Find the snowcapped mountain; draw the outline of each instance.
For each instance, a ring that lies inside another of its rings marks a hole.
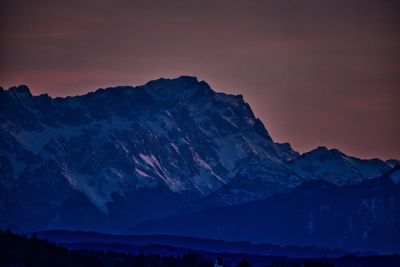
[[[313,179],[323,179],[338,185],[344,185],[357,183],[367,179],[369,179],[380,176],[391,169],[391,166],[387,163],[379,159],[373,159],[365,160],[345,155],[345,154],[336,149],[328,149],[325,147],[319,147],[314,150],[303,154],[299,157],[288,162],[287,166],[291,169],[298,175],[306,180]]]
[[[64,228],[97,229],[115,230],[130,226],[140,221],[170,215],[187,203],[195,203],[198,199],[204,203],[235,204],[261,198],[277,192],[289,190],[310,179],[323,178],[338,184],[350,184],[379,175],[390,168],[388,163],[378,160],[367,161],[349,157],[337,151],[314,151],[301,155],[292,149],[289,144],[279,144],[274,142],[261,121],[255,117],[250,107],[241,97],[213,91],[207,83],[194,77],[183,76],[175,79],[159,79],[137,87],[125,86],[103,89],[80,96],[61,98],[53,98],[47,95],[33,96],[26,86],[13,87],[7,90],[0,89],[0,193],[0,225],[15,224],[27,229]],[[76,209],[81,209],[80,216],[76,217]]]
[[[205,82],[199,82],[195,77],[182,77],[172,80],[160,79],[138,87],[122,87],[101,89],[83,96],[60,98],[52,98],[46,95],[32,96],[26,85],[0,91],[1,115],[1,185],[5,194],[3,208],[18,206],[41,212],[33,207],[36,203],[29,196],[19,193],[22,189],[50,196],[47,203],[41,203],[46,206],[56,206],[67,201],[62,198],[69,194],[58,195],[55,191],[66,190],[72,195],[79,194],[80,198],[87,198],[88,205],[93,204],[102,214],[111,214],[113,210],[121,210],[121,202],[130,210],[135,211],[134,203],[150,203],[148,191],[162,191],[172,198],[191,199],[207,195],[219,189],[235,177],[238,172],[252,169],[251,161],[262,165],[266,171],[273,170],[288,179],[298,179],[282,163],[298,156],[289,146],[274,143],[261,122],[254,115],[250,107],[241,97],[214,92]],[[277,179],[265,172],[264,179]],[[19,196],[17,201],[9,192]],[[138,212],[135,217],[139,218],[143,215]],[[54,224],[62,220],[54,218]],[[169,209],[161,206],[160,211]],[[12,206],[14,200],[19,203]],[[142,194],[144,198],[136,199]],[[33,218],[41,216],[32,214]]]

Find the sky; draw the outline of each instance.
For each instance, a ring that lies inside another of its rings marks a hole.
[[[242,95],[265,125],[276,142],[290,142],[295,150],[304,152],[321,145],[337,148],[348,154],[364,158],[400,158],[400,0],[322,0],[204,1],[176,0],[167,1],[89,0],[50,1],[2,0],[0,5],[0,86],[6,88],[19,84],[27,84],[34,94],[47,93],[52,96],[62,96],[82,94],[103,87],[122,85],[139,85],[161,77],[171,78],[183,75],[195,76],[209,83],[213,90]]]

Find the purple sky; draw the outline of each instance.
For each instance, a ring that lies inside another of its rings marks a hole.
[[[362,157],[400,158],[400,1],[390,0],[297,1],[293,0],[259,1],[127,1],[123,0],[71,1],[35,1],[3,0],[0,5],[0,86],[7,87],[17,84],[27,84],[35,94],[46,92],[53,96],[77,95],[102,87],[117,85],[138,85],[160,77],[174,77],[182,75],[193,75],[208,82],[215,90],[244,95],[276,141],[291,143],[295,149],[303,152],[320,145],[337,148],[346,153]]]

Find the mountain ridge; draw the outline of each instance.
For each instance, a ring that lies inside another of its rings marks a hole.
[[[131,229],[130,233],[179,235],[203,238],[215,238],[233,241],[242,240],[251,240],[255,242],[265,242],[283,245],[319,246],[352,250],[375,251],[381,253],[397,253],[400,248],[398,241],[400,237],[400,185],[393,176],[400,169],[398,165],[381,177],[370,179],[354,185],[339,186],[325,180],[313,180],[306,182],[289,192],[279,193],[266,198],[228,207],[210,207],[190,213],[183,213],[157,220],[142,223]]]
[[[391,165],[380,160],[363,160],[349,157],[334,150],[323,151],[328,160],[320,160],[319,150],[301,154],[293,150],[288,143],[279,144],[274,142],[263,123],[256,116],[241,95],[232,95],[216,92],[205,82],[189,76],[182,76],[175,79],[158,79],[137,87],[127,86],[110,87],[78,96],[53,98],[45,94],[33,96],[27,86],[12,87],[8,90],[0,90],[0,204],[0,225],[16,224],[28,229],[48,229],[60,226],[75,229],[98,230],[127,228],[138,222],[170,215],[188,204],[201,202],[205,205],[232,205],[263,198],[276,193],[290,190],[310,179],[324,179],[340,185],[356,183],[389,170]],[[85,219],[73,218],[73,209],[80,203],[84,207]],[[343,171],[339,173],[331,167],[338,163]]]

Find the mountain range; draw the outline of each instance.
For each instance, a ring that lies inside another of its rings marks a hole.
[[[209,207],[193,213],[176,215],[170,217],[144,223],[134,228],[131,232],[159,234],[158,233],[183,236],[194,235],[204,238],[216,238],[233,241],[246,240],[251,240],[255,242],[262,242],[266,240],[275,244],[290,244],[300,246],[316,246],[330,248],[341,248],[351,251],[376,251],[388,253],[395,253],[400,251],[400,185],[394,182],[400,177],[400,165],[381,177],[362,181],[360,184],[338,186],[324,180],[314,180],[303,184],[289,192],[275,194],[262,200],[252,201],[239,205],[220,207]]]
[[[308,235],[319,232],[314,227],[322,221],[327,224],[331,217],[315,218],[318,207],[324,212],[324,204],[342,225],[355,212],[350,224],[354,231],[354,240],[366,235],[373,236],[378,228],[368,230],[376,220],[392,220],[393,226],[399,226],[398,199],[399,195],[397,169],[398,160],[361,159],[347,155],[335,149],[320,147],[303,154],[294,151],[288,143],[275,143],[264,126],[241,96],[216,92],[205,82],[189,75],[173,79],[158,79],[136,87],[124,86],[102,89],[80,96],[52,98],[46,94],[33,96],[28,87],[23,85],[0,91],[0,225],[29,231],[59,228],[113,232],[133,231],[176,231],[179,227],[182,234],[214,236],[228,238],[234,234],[240,237],[278,243],[303,242],[326,244],[335,233],[330,233],[330,239],[321,233],[320,238],[310,239]],[[251,234],[239,227],[251,227],[245,224],[216,232],[212,224],[204,224],[209,220],[239,220],[231,215],[239,210],[242,217],[257,223]],[[293,222],[292,229],[300,229],[303,223],[309,223],[309,234],[302,228],[293,240],[287,238],[292,233],[275,221],[270,221],[263,217],[260,221],[256,215],[260,212],[277,215],[280,220]],[[195,214],[204,218],[196,223],[186,218],[189,228],[170,221],[184,214]],[[379,211],[364,221],[362,205]],[[172,227],[160,229],[155,222],[167,222]],[[372,204],[368,202],[375,188],[379,194]],[[354,241],[354,247],[370,248]],[[344,244],[346,240],[339,240],[338,246]],[[344,198],[353,203],[348,207]],[[383,179],[390,174],[391,179]]]

